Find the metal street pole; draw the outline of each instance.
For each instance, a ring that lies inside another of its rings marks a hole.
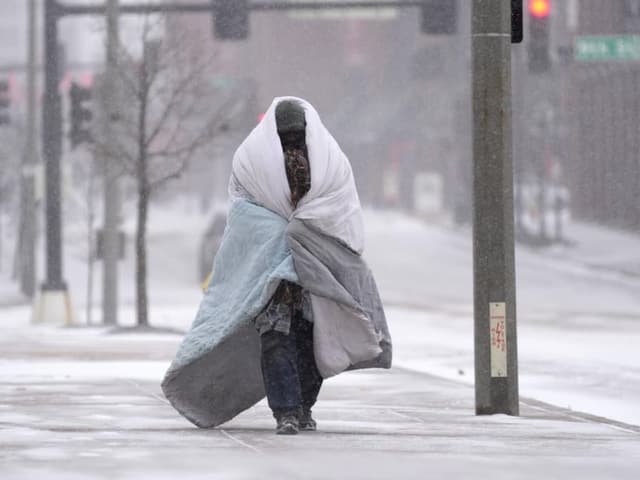
[[[35,317],[35,322],[66,323],[71,323],[71,306],[66,283],[63,278],[61,188],[61,170],[60,165],[62,141],[62,127],[61,100],[59,92],[58,51],[57,39],[58,35],[57,22],[59,14],[58,5],[55,0],[46,0],[44,6],[45,35],[44,42],[45,76],[45,88],[43,114],[43,152],[45,164],[45,188],[46,204],[45,209],[46,249],[46,277],[42,287],[41,297],[37,305]]]
[[[102,306],[103,324],[108,325],[116,325],[118,320],[118,273],[119,251],[119,235],[121,202],[120,171],[117,158],[110,154],[106,154],[104,160],[104,218],[103,241],[103,289]],[[106,14],[107,33],[106,52],[106,66],[104,86],[105,90],[105,104],[107,120],[105,126],[105,140],[107,145],[114,145],[117,141],[115,129],[117,124],[120,106],[118,88],[119,11],[118,0],[108,0]]]
[[[511,0],[473,0],[472,29],[473,76],[473,181],[474,203],[473,207],[475,364],[476,414],[519,414],[516,321],[514,247],[513,188],[511,108]]]
[[[36,45],[37,41],[36,26],[36,0],[29,0],[27,5],[28,11],[28,51],[27,74],[27,90],[26,137],[22,167],[21,192],[21,220],[19,254],[19,264],[20,272],[19,276],[20,288],[23,294],[30,298],[34,296],[36,287],[36,276],[35,272],[36,256],[36,211],[35,184],[38,159],[36,132]]]

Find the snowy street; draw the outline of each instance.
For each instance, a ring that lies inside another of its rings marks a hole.
[[[217,430],[199,431],[175,412],[162,396],[159,383],[182,336],[173,333],[111,334],[104,328],[29,326],[30,308],[12,305],[2,308],[0,374],[0,444],[4,478],[48,478],[154,478],[173,478],[179,469],[190,478],[254,478],[257,470],[265,478],[390,478],[401,464],[402,478],[440,477],[446,474],[462,476],[477,471],[500,478],[537,478],[543,470],[548,478],[564,478],[568,473],[585,478],[635,478],[640,460],[640,364],[637,348],[640,338],[638,279],[617,273],[615,268],[594,270],[570,258],[593,246],[586,244],[561,252],[518,252],[519,343],[521,418],[474,416],[471,262],[469,232],[433,225],[389,212],[368,212],[366,256],[380,284],[394,341],[395,368],[391,372],[375,370],[341,375],[326,382],[315,410],[320,431],[291,438],[276,437],[265,401]],[[150,236],[152,325],[185,331],[193,318],[200,296],[195,278],[195,256],[201,219],[184,215],[179,229],[170,212],[155,213]],[[82,318],[84,266],[77,251],[70,249],[68,263],[78,318]],[[132,324],[131,256],[123,267],[121,323]],[[602,263],[616,263],[606,252],[590,257]],[[630,236],[627,258],[638,255]],[[591,233],[594,238],[613,234],[604,230]],[[310,460],[318,468],[304,469]]]

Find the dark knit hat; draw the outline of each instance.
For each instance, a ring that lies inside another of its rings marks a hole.
[[[278,133],[285,133],[295,131],[304,131],[306,126],[304,107],[297,102],[290,100],[282,100],[276,107],[275,114]]]

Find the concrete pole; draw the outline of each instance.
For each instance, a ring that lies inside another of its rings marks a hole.
[[[36,46],[37,42],[36,23],[37,14],[35,0],[29,0],[27,5],[28,11],[27,21],[28,41],[27,86],[26,139],[24,149],[21,189],[21,215],[19,275],[20,287],[23,294],[30,298],[34,296],[36,285],[36,275],[35,271],[36,259],[36,235],[37,229],[35,188],[36,170],[38,163],[36,120]]]
[[[474,258],[474,301],[476,414],[519,414],[515,289],[513,193],[511,106],[511,0],[473,0],[472,29],[473,76],[473,126]]]
[[[118,272],[119,250],[119,237],[121,201],[120,172],[117,158],[112,155],[107,154],[104,160],[104,219],[103,242],[103,293],[102,302],[103,324],[108,325],[116,325],[118,321]],[[105,141],[108,146],[113,145],[118,141],[115,129],[117,124],[120,107],[118,89],[119,9],[118,0],[108,0],[106,14],[107,36],[106,49],[105,96],[105,104],[107,119],[105,126]]]

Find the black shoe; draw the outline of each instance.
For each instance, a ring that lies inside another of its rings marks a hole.
[[[285,415],[278,419],[276,431],[277,435],[293,435],[298,434],[299,430],[299,421],[297,417],[293,415]]]
[[[317,425],[316,421],[312,417],[310,410],[304,410],[300,418],[299,425],[299,429],[302,431],[317,431]]]

